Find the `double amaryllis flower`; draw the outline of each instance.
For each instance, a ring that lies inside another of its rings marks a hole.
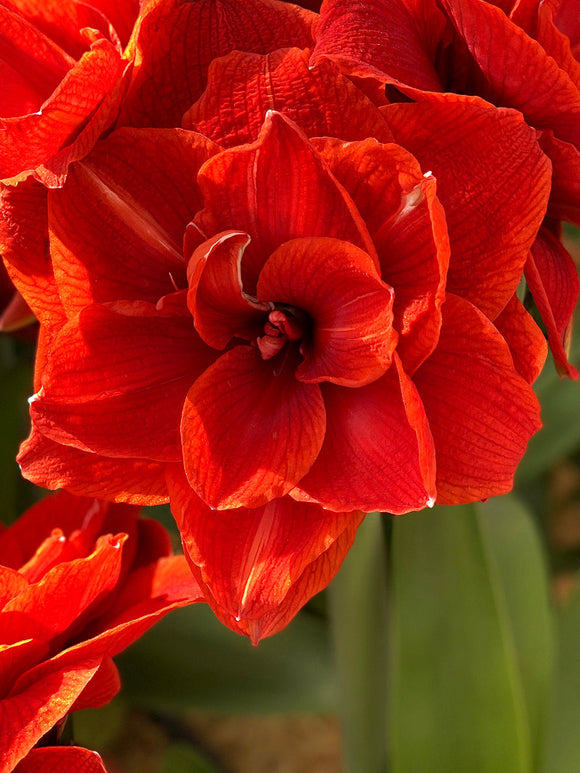
[[[0,772],[16,770],[103,770],[98,755],[83,749],[56,750],[44,749],[28,753],[39,740],[57,743],[57,729],[71,711],[104,705],[119,691],[119,676],[111,658],[134,641],[169,611],[204,598],[182,555],[173,557],[167,532],[156,521],[138,518],[137,506],[105,503],[61,492],[33,506],[12,526],[0,531],[0,747]]]
[[[12,277],[41,322],[31,434],[18,457],[25,476],[42,485],[120,501],[153,504],[170,500],[193,573],[220,619],[255,641],[282,628],[308,598],[328,583],[348,550],[365,511],[404,513],[433,504],[472,501],[508,491],[529,437],[540,427],[538,405],[531,388],[547,354],[543,336],[515,294],[546,214],[551,188],[551,164],[521,113],[453,94],[419,103],[387,101],[384,77],[351,71],[321,49],[333,4],[323,5],[322,16],[275,0],[231,2],[159,0],[144,4],[127,50],[136,52],[124,79],[116,130],[70,167],[63,188],[48,191],[30,179],[1,192],[0,243]],[[562,289],[556,284],[550,308]]]

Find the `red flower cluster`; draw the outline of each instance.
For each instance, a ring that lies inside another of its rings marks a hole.
[[[97,754],[81,749],[61,751],[43,749],[26,756],[39,740],[65,720],[68,713],[82,708],[103,706],[119,691],[119,676],[111,658],[130,644],[170,610],[203,599],[182,555],[173,557],[167,533],[157,521],[138,518],[138,507],[122,504],[109,504],[61,492],[30,508],[14,525],[0,532],[0,739],[0,772],[12,771],[17,763],[19,773],[31,770],[82,770],[99,772],[102,768]]]
[[[562,346],[577,288],[557,233],[557,218],[574,216],[576,188],[555,165],[556,154],[576,154],[572,127],[558,113],[575,105],[571,89],[528,115],[523,104],[443,93],[443,76],[457,90],[495,97],[478,57],[481,48],[451,12],[456,5],[475,7],[504,50],[505,35],[535,51],[534,67],[547,72],[546,34],[563,37],[536,1],[526,4],[542,20],[526,26],[482,0],[464,0],[407,4],[399,0],[323,3],[321,15],[279,0],[150,0],[143,4],[107,95],[69,142],[51,135],[32,178],[1,190],[0,243],[11,276],[41,322],[36,391],[31,401],[32,432],[19,457],[25,476],[42,485],[132,503],[171,502],[194,575],[217,614],[229,626],[257,640],[280,629],[336,572],[366,511],[404,513],[434,504],[472,501],[508,491],[529,437],[540,427],[538,404],[531,388],[546,356],[544,337],[516,295],[524,271],[545,320],[558,365],[570,372]],[[529,62],[509,72],[527,105]],[[31,171],[25,152],[13,154],[9,183]],[[580,66],[561,44],[558,79]],[[94,120],[111,129],[87,152]],[[488,50],[481,59],[500,65]],[[116,51],[111,39],[98,45]]]

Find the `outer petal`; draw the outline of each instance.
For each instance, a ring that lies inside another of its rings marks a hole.
[[[63,323],[66,318],[61,303],[54,278],[52,264],[48,251],[47,210],[47,192],[44,186],[33,180],[27,180],[14,187],[0,185],[0,252],[6,264],[10,277],[39,320],[50,328]]]
[[[121,122],[135,126],[179,126],[183,114],[199,97],[205,87],[208,67],[211,62],[235,49],[264,54],[277,49],[292,46],[306,47],[312,44],[311,27],[317,16],[293,5],[272,0],[248,0],[242,3],[235,0],[202,0],[194,2],[183,0],[152,0],[143,7],[138,34],[133,43],[138,53],[132,83],[122,111]]]
[[[338,72],[337,68],[327,61],[309,69],[310,50],[280,49],[267,55],[248,54],[236,51],[211,63],[208,74],[208,85],[202,96],[184,116],[183,127],[198,131],[224,146],[229,147],[257,140],[268,109],[282,112],[298,124],[307,136],[335,136],[348,140],[361,139],[371,136],[386,142],[392,139],[387,123],[377,108],[353,82]]]
[[[508,347],[494,326],[471,304],[450,294],[443,307],[443,325],[438,348],[413,376],[424,404],[436,448],[438,501],[445,504],[458,504],[505,493],[511,489],[515,470],[531,435],[540,428],[539,404],[530,386],[515,370]]]
[[[70,707],[98,669],[101,659],[97,656],[89,656],[84,659],[79,658],[66,667],[60,667],[59,663],[52,662],[41,678],[0,701],[0,724],[3,731],[0,737],[0,756],[6,771],[11,771],[20,760],[24,758],[38,740],[62,718],[66,715]]]
[[[268,256],[281,244],[289,239],[307,236],[330,236],[351,242],[375,257],[374,245],[355,206],[301,131],[288,119],[277,113],[269,113],[258,140],[251,145],[225,151],[209,160],[200,171],[199,182],[207,208],[196,217],[197,224],[208,236],[231,228],[249,233],[251,241],[244,255],[243,275],[244,287],[250,292],[254,291],[257,276]]]
[[[493,320],[516,291],[529,250],[535,238],[545,213],[550,189],[550,163],[538,146],[535,131],[525,124],[521,116],[513,111],[499,109],[461,97],[450,97],[443,103],[400,104],[383,107],[397,141],[414,153],[424,169],[432,171],[437,180],[437,193],[445,211],[451,246],[451,258],[447,282],[448,290],[469,300]]]
[[[36,176],[46,184],[54,186],[63,182],[69,164],[86,154],[94,144],[98,136],[112,120],[111,112],[118,95],[118,87],[125,65],[115,47],[108,41],[100,39],[94,42],[91,47],[65,76],[60,84],[37,112],[18,117],[2,119],[0,123],[3,130],[0,134],[0,176],[4,181],[15,182],[36,170]]]
[[[539,143],[552,162],[553,173],[548,215],[554,218],[567,220],[580,226],[580,149],[573,146],[554,137],[552,131],[541,131],[539,138]]]
[[[408,373],[412,373],[433,350],[437,342],[441,321],[440,307],[443,300],[449,257],[449,243],[444,213],[436,195],[436,180],[431,176],[424,178],[416,158],[398,145],[382,145],[371,139],[361,142],[345,143],[325,138],[313,142],[334,174],[350,195],[362,216],[377,247],[383,279],[395,288],[395,326],[400,335],[398,352]]]
[[[577,379],[578,373],[575,367],[568,363],[567,352],[571,331],[572,316],[578,299],[579,283],[577,270],[570,256],[560,242],[547,228],[543,228],[533,246],[525,270],[526,280],[547,330],[549,344],[559,373]]]
[[[316,32],[316,44],[312,59],[317,62],[326,57],[338,62],[343,69],[350,74],[365,77],[373,77],[399,85],[409,85],[420,90],[441,91],[441,85],[433,64],[427,31],[421,29],[418,20],[412,12],[412,4],[399,0],[355,0],[346,4],[340,0],[326,0],[321,11],[321,20]],[[433,14],[431,26],[440,29],[444,25],[440,14]]]
[[[180,460],[179,424],[184,401],[191,384],[215,358],[215,354],[199,338],[186,311],[180,316],[161,311],[146,302],[120,302],[110,307],[97,305],[88,307],[65,325],[54,341],[40,390],[31,400],[31,417],[37,429],[52,440],[86,451],[90,451],[112,457],[141,458],[155,461]]]
[[[220,619],[233,630],[248,635],[254,643],[282,629],[313,594],[325,587],[335,574],[352,543],[356,529],[364,517],[362,513],[333,514],[315,505],[295,502],[289,498],[277,499],[260,508],[250,510],[243,508],[215,513],[202,503],[191,490],[182,470],[175,466],[168,476],[172,507],[180,529],[187,557],[208,601]]]
[[[47,747],[34,749],[14,768],[14,773],[69,773],[73,770],[77,773],[107,773],[99,753],[79,747],[64,747]]]
[[[500,9],[480,0],[442,0],[442,5],[447,11],[486,79],[494,102],[515,107],[523,113],[529,123],[540,129],[553,129],[558,138],[580,146],[580,91],[569,76],[543,48],[506,17]]]
[[[18,460],[23,476],[32,482],[50,489],[65,488],[72,493],[88,496],[96,496],[114,501],[143,505],[155,505],[167,502],[168,497],[164,474],[165,464],[142,459],[113,459],[65,446],[45,437],[33,426],[31,436],[21,445]]]
[[[291,240],[282,245],[270,256],[260,274],[257,287],[258,300],[287,304],[307,313],[311,330],[307,331],[300,348],[305,360],[296,369],[296,378],[307,383],[326,381],[350,387],[367,384],[382,375],[389,366],[398,337],[392,326],[393,289],[382,281],[370,256],[350,243],[331,238],[317,237]]]
[[[516,296],[514,296],[499,316],[495,319],[494,324],[507,342],[517,371],[529,384],[533,383],[539,375],[544,365],[547,353],[547,345],[541,330]]]
[[[51,192],[49,199],[51,248],[57,284],[67,313],[71,315],[90,303],[121,299],[141,299],[154,301],[178,287],[185,287],[185,270],[182,244],[185,227],[203,203],[195,177],[200,165],[219,149],[212,142],[196,134],[179,130],[139,130],[125,129],[116,132],[100,144],[85,162],[73,166],[64,189]]]
[[[358,508],[367,512],[379,510],[400,514],[432,505],[435,498],[435,458],[432,438],[421,401],[416,390],[395,356],[394,364],[382,378],[365,387],[351,390],[324,384],[323,393],[327,417],[327,427],[324,445],[310,472],[290,494],[299,498],[306,496],[333,510],[341,511]]]
[[[270,360],[263,361],[257,347],[241,345],[225,353],[196,380],[187,397],[182,417],[182,442],[185,470],[192,487],[211,508],[257,507],[288,492],[310,468],[321,447],[325,429],[324,406],[318,385],[301,383],[295,379],[296,357],[287,345],[280,355]]]

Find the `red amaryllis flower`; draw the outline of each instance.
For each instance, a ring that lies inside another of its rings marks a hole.
[[[72,773],[107,773],[99,753],[79,747],[61,747],[48,747],[33,749],[14,769],[14,773]]]
[[[62,492],[33,506],[13,525],[0,533],[0,747],[1,771],[11,771],[33,746],[73,710],[104,705],[119,691],[119,677],[111,658],[130,644],[170,610],[201,599],[201,593],[182,556],[172,556],[168,535],[156,521],[138,518],[138,507],[120,504],[108,504]],[[90,752],[70,750],[69,755],[86,758],[87,770],[100,770]],[[32,769],[30,759],[21,770]],[[44,750],[37,758],[49,754]]]
[[[382,114],[364,92],[329,65],[309,71],[306,53],[293,49],[266,56],[233,52],[215,65],[204,96],[186,115],[191,125],[205,124],[220,144],[189,130],[120,129],[99,144],[86,160],[72,166],[65,186],[47,196],[52,271],[29,252],[27,297],[47,331],[40,351],[37,392],[32,401],[33,432],[19,456],[24,475],[40,483],[127,501],[154,503],[170,499],[195,576],[222,621],[256,640],[281,628],[313,593],[328,584],[349,547],[364,511],[408,512],[435,502],[466,502],[508,490],[529,436],[539,427],[538,405],[530,387],[546,356],[542,336],[514,294],[544,213],[549,189],[549,164],[537,145],[535,134],[516,113],[461,101],[429,116],[438,130],[433,148],[438,178],[391,138],[424,122],[426,115],[410,111]],[[310,141],[289,117],[250,105],[238,121],[230,99],[214,99],[214,83],[224,90],[223,66],[243,56],[249,72],[258,62],[258,92],[300,122],[308,134],[345,135],[350,142],[325,137]],[[17,263],[23,245],[8,237],[7,250]],[[294,100],[296,85],[307,86],[305,103]],[[43,281],[35,292],[30,277]]]
[[[127,63],[122,57],[123,47],[128,41],[139,6],[138,0],[124,0],[114,3],[109,0],[92,0],[89,4],[75,0],[4,0],[0,6],[0,71],[2,78],[0,97],[0,179],[9,182],[20,180],[32,173],[48,185],[59,185],[64,178],[68,164],[86,154],[101,133],[114,118],[113,107],[118,100],[120,80]]]
[[[578,14],[574,2],[555,0],[530,2],[471,0],[423,0],[411,3],[400,0],[357,0],[347,3],[336,0],[324,0],[311,63],[331,60],[345,73],[388,85],[387,94],[392,101],[454,102],[452,92],[466,95],[475,104],[482,98],[496,105],[515,108],[523,113],[527,122],[538,130],[540,144],[552,162],[553,172],[547,220],[530,252],[526,267],[526,280],[546,326],[550,344],[559,372],[577,378],[576,370],[568,364],[566,356],[571,317],[578,295],[578,279],[574,264],[558,239],[560,218],[580,225],[580,63],[578,59]],[[431,126],[425,122],[416,141],[422,145],[431,133]]]

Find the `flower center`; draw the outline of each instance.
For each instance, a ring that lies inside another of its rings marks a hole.
[[[264,335],[256,340],[263,359],[267,360],[277,355],[288,341],[292,342],[301,340],[304,336],[308,326],[308,319],[306,314],[300,310],[283,304],[273,304],[274,308],[269,313],[264,326]]]

